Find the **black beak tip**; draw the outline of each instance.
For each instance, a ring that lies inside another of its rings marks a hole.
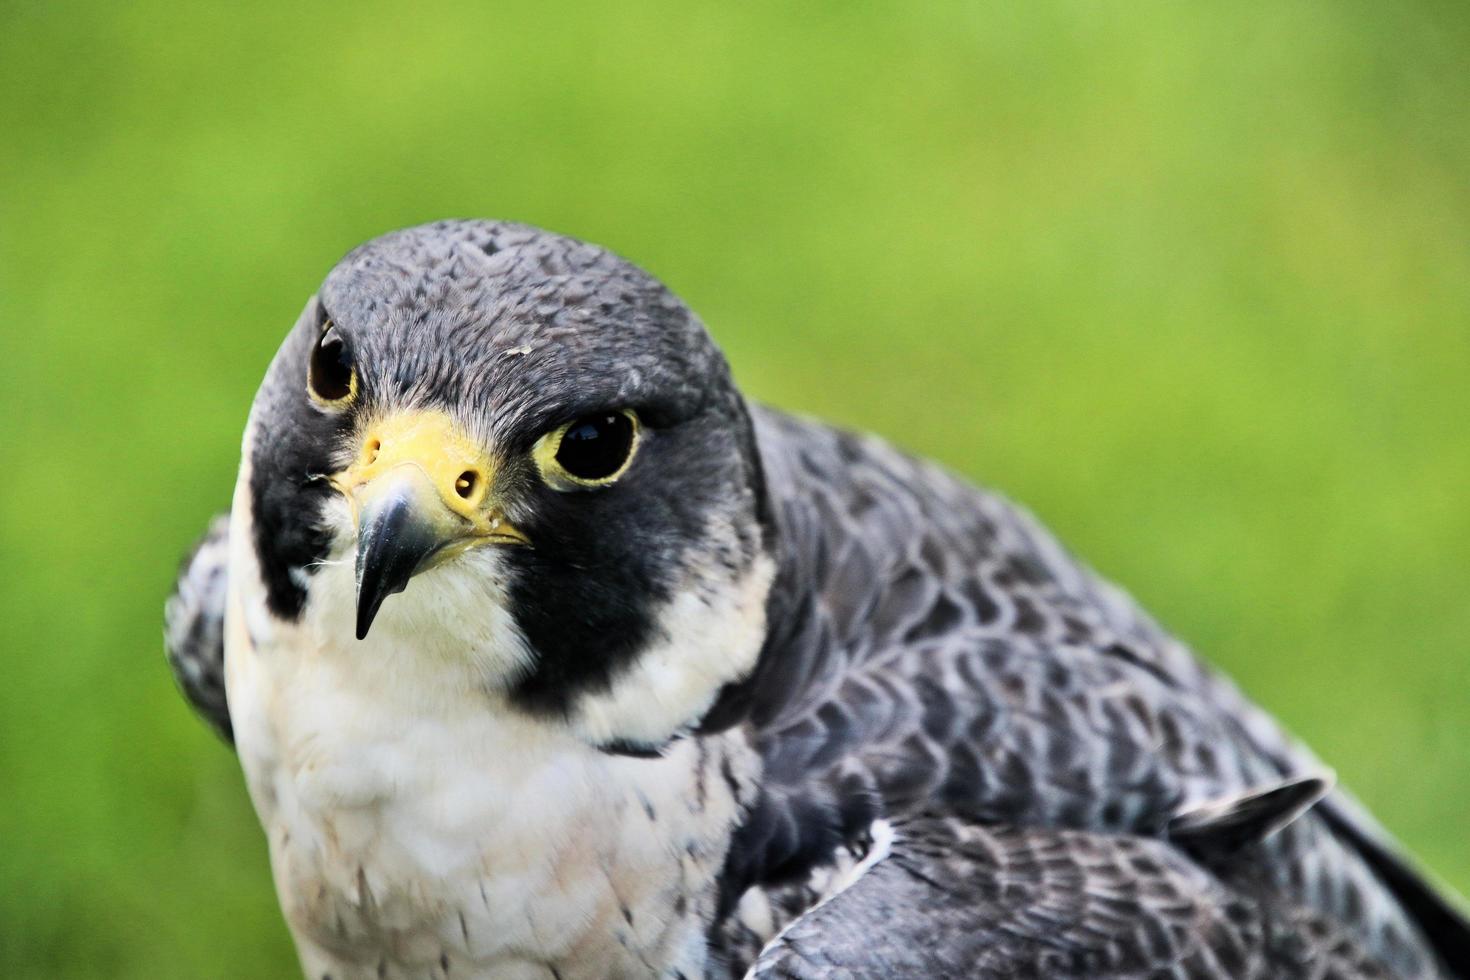
[[[396,576],[388,578],[371,576],[366,589],[361,581],[359,584],[356,607],[356,639],[363,640],[368,634],[372,624],[386,599],[405,590],[408,576],[404,575],[401,580]]]
[[[390,596],[404,591],[409,580],[421,566],[442,544],[442,539],[418,518],[407,499],[397,498],[365,520],[360,530],[356,565],[357,591],[355,634],[359,641],[365,638],[384,601]]]
[[[355,631],[356,639],[360,641],[366,638],[377,610],[363,605],[360,600],[357,608],[356,627]]]

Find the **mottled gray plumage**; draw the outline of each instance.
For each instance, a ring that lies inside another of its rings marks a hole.
[[[881,442],[771,413],[759,413],[758,437],[782,526],[784,561],[773,601],[788,604],[773,620],[789,631],[777,655],[763,658],[749,694],[772,807],[793,811],[814,800],[876,796],[884,814],[923,813],[935,804],[983,823],[1072,828],[1157,838],[1184,803],[1223,797],[1323,767],[1229,684],[1158,627],[1123,594],[1079,565],[1029,515]],[[1399,976],[1433,976],[1439,968],[1420,924],[1386,882],[1402,880],[1400,861],[1379,845],[1383,833],[1340,791],[1221,873],[1221,877],[1263,877],[1280,912],[1305,908],[1340,922]]]
[[[1407,868],[1384,833],[1340,790],[1315,804],[1322,766],[1231,685],[1065,551],[1026,513],[880,441],[741,403],[694,317],[642,271],[596,247],[512,224],[446,222],[384,238],[350,255],[324,290],[339,321],[372,320],[389,303],[402,324],[376,341],[362,384],[399,397],[477,406],[488,429],[502,432],[650,391],[688,408],[670,426],[711,418],[709,473],[749,480],[754,505],[700,492],[702,464],[681,467],[682,485],[632,484],[638,494],[671,496],[661,511],[686,515],[682,540],[696,543],[699,507],[750,517],[722,561],[743,568],[756,540],[776,565],[765,613],[766,638],[753,671],[726,686],[686,737],[702,741],[737,731],[759,764],[754,796],[725,774],[742,814],[731,835],[709,937],[715,968],[773,976],[1432,977],[1470,972],[1470,932],[1460,915]],[[191,703],[228,735],[219,675],[222,549],[207,543],[187,565],[167,613],[170,660]],[[276,480],[304,486],[304,462],[257,460],[256,532],[286,543],[280,568],[262,562],[276,614],[289,617],[313,558],[315,524],[292,525],[287,503],[262,525]],[[558,655],[555,616],[533,637],[547,667],[524,685],[526,711],[568,711],[570,689],[599,690],[639,656],[583,663]],[[891,855],[821,905],[823,874],[867,848],[876,820],[897,832]],[[558,336],[553,374],[535,375],[537,357],[504,356],[554,326]],[[463,372],[444,350],[499,346],[500,353]],[[571,410],[562,404],[585,373],[596,390]],[[542,551],[537,575],[573,574]],[[609,521],[608,534],[637,534],[644,524]],[[659,752],[665,745],[606,747],[607,751]],[[282,353],[304,358],[310,332]],[[497,283],[484,307],[465,301]]]
[[[1281,980],[1285,978],[1384,978],[1392,976],[1334,921],[1255,889],[1223,883],[1159,840],[1144,837],[1005,825],[988,826],[951,816],[919,816],[900,825],[903,841],[888,858],[831,901],[800,918],[759,956],[755,976],[776,978],[1019,977],[1083,980],[1096,977],[1227,978],[1234,980]]]
[[[225,689],[223,660],[224,648],[223,635],[227,572],[228,515],[219,515],[212,520],[206,532],[186,556],[181,564],[174,591],[165,604],[165,648],[170,666],[181,691],[198,714],[228,741],[232,738]]]

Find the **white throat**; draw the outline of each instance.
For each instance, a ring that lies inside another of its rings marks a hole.
[[[704,970],[706,929],[731,829],[757,778],[754,754],[737,734],[675,742],[660,760],[610,756],[592,747],[574,725],[527,717],[509,706],[501,691],[528,663],[526,648],[497,591],[493,548],[467,554],[483,574],[454,574],[453,565],[429,571],[385,604],[367,640],[352,637],[353,579],[350,559],[327,562],[311,576],[308,605],[298,623],[282,622],[267,611],[250,530],[247,471],[237,487],[231,532],[230,598],[226,621],[227,690],[239,756],[270,844],[277,891],[309,977],[525,976],[700,975]],[[747,669],[744,650],[732,659],[691,650],[702,669],[699,688],[663,677],[678,661],[631,673],[669,717],[709,694],[702,684]],[[614,719],[637,705],[626,683],[605,694],[609,708],[588,718]]]

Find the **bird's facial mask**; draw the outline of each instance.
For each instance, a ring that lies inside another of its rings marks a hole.
[[[356,636],[364,639],[384,599],[405,589],[410,578],[478,544],[531,545],[527,536],[509,522],[495,493],[496,461],[455,425],[449,416],[439,411],[409,411],[392,414],[366,427],[355,462],[329,481],[348,501],[357,528],[356,575]]]
[[[313,642],[336,649],[351,634],[373,632],[361,645],[421,666],[398,680],[438,683],[440,667],[470,664],[474,684],[498,688],[517,711],[568,726],[590,745],[658,747],[699,720],[726,685],[745,678],[760,654],[775,541],[753,424],[722,355],[696,316],[651,275],[603,250],[520,226],[451,222],[390,234],[352,251],[328,275],[275,358],[252,408],[248,476],[253,545],[268,615],[308,627]],[[451,669],[441,679],[461,685],[466,675]]]

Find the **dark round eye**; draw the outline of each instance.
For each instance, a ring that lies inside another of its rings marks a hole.
[[[310,390],[319,400],[329,403],[339,403],[348,400],[355,394],[356,388],[355,368],[346,343],[338,330],[329,320],[312,353],[308,371],[308,385]]]
[[[585,416],[571,423],[562,434],[555,458],[565,472],[578,480],[589,481],[602,481],[616,475],[628,460],[635,438],[635,426],[631,415],[622,411]]]

